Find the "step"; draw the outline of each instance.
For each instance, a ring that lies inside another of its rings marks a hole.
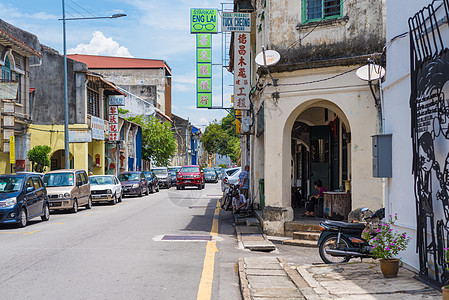
[[[283,243],[284,245],[288,245],[304,247],[317,247],[317,243],[316,241],[306,240],[302,240],[290,239],[288,240],[284,240]]]
[[[305,240],[318,241],[320,236],[320,233],[318,232],[300,231],[296,231],[298,232],[293,232],[293,239],[301,240]]]
[[[306,222],[302,223],[296,222],[286,222],[285,225],[285,231],[292,231],[290,232],[302,231],[319,232],[319,222],[310,223]]]

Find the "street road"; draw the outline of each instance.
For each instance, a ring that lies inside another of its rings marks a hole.
[[[221,192],[218,184],[207,184],[205,190],[187,189],[178,191],[174,188],[139,198],[125,198],[122,203],[115,205],[98,205],[89,210],[80,210],[77,214],[63,213],[53,213],[49,222],[33,221],[26,228],[18,229],[11,226],[0,226],[0,255],[1,259],[0,278],[0,299],[194,299],[208,297],[212,299],[240,299],[236,269],[237,257],[268,256],[281,256],[294,263],[319,261],[316,249],[281,246],[276,253],[257,253],[238,250],[230,213],[215,208]],[[193,235],[197,239],[212,239],[192,242]]]

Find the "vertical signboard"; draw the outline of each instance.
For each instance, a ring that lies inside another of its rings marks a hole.
[[[118,141],[119,139],[119,133],[118,126],[119,128],[118,119],[118,106],[109,106],[109,141]]]
[[[104,120],[100,118],[94,117],[92,115],[91,120],[91,125],[92,139],[99,140],[104,140]]]
[[[197,108],[208,108],[212,107],[212,35],[208,33],[199,33],[196,35],[197,55]]]
[[[15,136],[11,136],[10,139],[10,152],[9,150],[10,156],[10,164],[14,164],[16,163],[15,156]]]
[[[249,92],[250,94],[250,67],[251,63],[250,58],[250,33],[239,33],[241,32],[235,34],[235,39],[234,43],[235,47],[234,58],[234,109],[239,110],[250,110]]]

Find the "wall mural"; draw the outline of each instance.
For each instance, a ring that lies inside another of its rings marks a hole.
[[[434,286],[440,286],[449,280],[449,274],[446,270],[444,248],[448,248],[449,220],[449,50],[443,43],[438,22],[444,15],[448,16],[449,0],[444,0],[444,6],[438,7],[438,12],[434,11],[441,1],[435,5],[435,1],[430,5],[424,8],[409,19],[411,59],[411,96],[410,100],[411,110],[413,149],[413,171],[415,182],[415,194],[417,218],[417,251],[419,255],[420,271],[420,279]]]

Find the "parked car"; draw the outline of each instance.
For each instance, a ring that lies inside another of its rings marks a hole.
[[[149,191],[150,193],[159,192],[159,182],[157,177],[155,173],[151,171],[143,171],[144,174],[148,182]]]
[[[90,182],[92,199],[93,203],[102,202],[108,202],[114,205],[118,202],[122,202],[122,188],[120,182],[115,175],[94,175],[89,177]]]
[[[226,191],[225,190],[228,186],[228,177],[231,176],[237,172],[241,170],[241,167],[232,167],[234,168],[230,168],[223,170],[222,174],[222,178],[221,185],[222,191]],[[238,176],[237,178],[237,184],[238,182]]]
[[[214,168],[206,168],[204,169],[205,177],[205,182],[214,183],[218,183],[218,175]]]
[[[222,180],[222,175],[224,168],[220,167],[216,167],[214,168],[218,175],[218,180]]]
[[[50,212],[47,192],[40,176],[35,173],[27,173],[25,174],[10,174],[0,175],[0,223],[16,223],[20,227],[25,227],[30,219],[40,216],[43,221],[48,221],[50,217]]]
[[[181,168],[181,166],[173,166],[175,167],[170,167],[168,168],[172,186],[176,186],[176,178],[177,174]]]
[[[137,195],[142,197],[144,193],[147,195],[149,194],[149,190],[148,181],[144,173],[140,171],[136,171],[132,172],[126,172],[119,174],[118,179],[120,180],[122,187],[122,196],[129,195]]]
[[[177,178],[177,182],[176,186],[178,190],[183,189],[187,186],[197,186],[198,189],[203,189],[205,186],[205,176],[203,171],[202,171],[200,166],[196,165],[191,165],[187,166],[183,166],[178,173]]]
[[[48,172],[44,176],[43,181],[47,189],[50,207],[50,210],[69,210],[73,213],[78,212],[78,208],[84,205],[86,209],[90,209],[92,206],[92,200],[91,196],[90,185],[87,174],[84,170],[74,169],[63,169],[61,170],[56,170]]]
[[[159,168],[154,168],[150,170],[157,176],[159,182],[159,186],[161,187],[170,188],[171,186],[171,179],[169,175],[168,168],[166,167],[157,167]]]

